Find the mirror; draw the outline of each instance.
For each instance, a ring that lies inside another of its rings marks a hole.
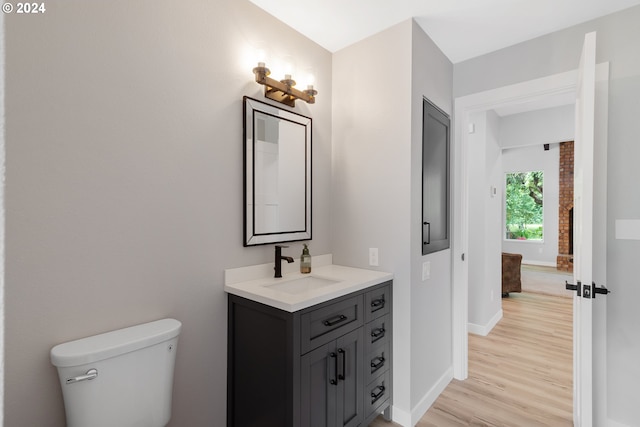
[[[261,102],[245,96],[243,104],[244,118],[244,246],[311,239],[311,140],[312,122],[311,118]]]

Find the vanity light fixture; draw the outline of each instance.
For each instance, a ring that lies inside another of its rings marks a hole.
[[[318,92],[314,90],[313,85],[308,85],[306,90],[302,91],[295,88],[296,83],[289,74],[286,74],[284,80],[278,81],[269,77],[271,71],[266,67],[264,62],[259,62],[257,67],[253,68],[253,72],[255,76],[255,81],[260,84],[265,85],[265,97],[287,105],[291,107],[295,107],[295,100],[300,99],[310,104],[315,104],[315,96]]]

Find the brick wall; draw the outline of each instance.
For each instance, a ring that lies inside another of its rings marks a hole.
[[[574,200],[574,145],[573,141],[560,143],[559,182],[559,222],[558,245],[557,269],[567,271],[573,271],[573,254],[571,241],[572,237],[572,229],[573,222],[571,218]]]

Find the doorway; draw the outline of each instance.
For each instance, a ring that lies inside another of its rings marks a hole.
[[[499,108],[526,108],[527,103],[557,102],[563,99],[575,99],[576,71],[559,74],[535,80],[462,97],[455,100],[455,140],[452,159],[454,164],[453,197],[454,206],[459,206],[454,210],[453,219],[454,229],[461,231],[453,235],[452,263],[453,267],[453,350],[454,378],[465,379],[468,375],[468,340],[467,336],[469,301],[468,279],[469,275],[468,263],[465,258],[469,245],[469,182],[474,178],[468,175],[469,165],[469,136],[472,131],[470,117],[475,114]]]
[[[453,196],[452,200],[454,205],[453,218],[454,233],[452,243],[453,301],[453,356],[454,378],[463,380],[468,377],[468,324],[469,290],[468,286],[469,274],[466,258],[469,245],[469,224],[468,187],[471,177],[467,174],[469,159],[468,151],[470,124],[469,118],[471,114],[496,108],[502,106],[517,106],[559,96],[575,96],[577,77],[576,70],[462,97],[455,99],[455,140],[452,159],[454,165]],[[594,199],[606,202],[606,156],[608,87],[608,62],[596,66],[596,98],[599,98],[595,116],[596,139],[600,141],[596,149],[595,157],[597,161],[595,167],[596,184],[594,188]],[[606,363],[606,309],[601,309],[593,317],[594,333],[593,362],[602,365]],[[606,253],[606,203],[595,207],[594,240],[600,243],[594,247],[594,259],[605,260]],[[594,398],[594,419],[606,420],[606,400],[597,398],[606,388],[606,371],[593,372]],[[593,266],[595,280],[604,282],[606,275],[606,263],[600,262]],[[589,376],[591,371],[581,372]]]

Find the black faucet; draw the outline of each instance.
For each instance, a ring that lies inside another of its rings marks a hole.
[[[293,263],[294,259],[289,256],[283,256],[281,250],[282,248],[286,248],[289,246],[285,246],[275,245],[275,268],[274,266],[275,273],[274,278],[282,278],[282,271],[281,262],[284,258],[288,263]]]

